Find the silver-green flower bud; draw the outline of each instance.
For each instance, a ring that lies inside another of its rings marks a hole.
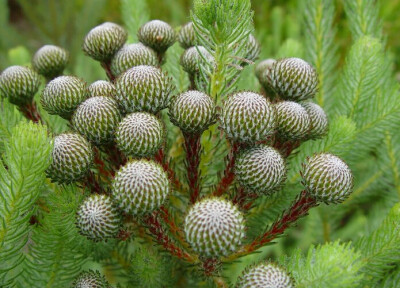
[[[96,96],[98,96],[115,97],[116,93],[116,91],[115,87],[111,82],[103,80],[98,80],[89,85],[87,91],[87,96],[88,98]]]
[[[184,25],[181,28],[178,34],[178,41],[183,48],[186,49],[187,49],[196,45],[196,37],[192,22],[189,22]]]
[[[255,37],[251,34],[250,34],[248,38],[248,41],[246,41],[245,50],[245,59],[253,62],[257,60],[260,54],[261,50],[260,44]],[[247,64],[245,61],[243,64]]]
[[[212,55],[202,46],[195,46],[189,48],[185,50],[180,59],[180,63],[184,70],[190,74],[193,75],[199,73],[201,64],[202,65],[206,65],[208,63],[214,63],[214,59]]]
[[[275,105],[277,116],[277,130],[280,136],[285,139],[295,140],[300,139],[304,139],[308,135],[310,127],[310,119],[308,114],[306,110],[299,104],[295,102],[289,101],[284,101],[276,104]]]
[[[83,272],[77,277],[72,286],[74,288],[111,288],[110,284],[107,281],[101,274],[97,271],[88,270]]]
[[[314,103],[310,102],[306,102],[301,104],[307,112],[309,116],[310,120],[310,129],[307,138],[312,139],[317,139],[322,137],[326,135],[329,127],[328,122],[327,116],[322,108],[318,105]]]
[[[273,65],[276,61],[275,59],[265,59],[257,64],[255,68],[255,74],[258,79],[260,83],[264,88],[266,87],[270,88],[269,84],[268,73],[270,73],[270,69],[271,69]]]
[[[32,65],[35,70],[40,74],[44,76],[49,79],[54,78],[62,74],[69,61],[69,53],[64,49],[60,47],[53,45],[45,45],[38,50],[35,54],[32,60]]]
[[[148,22],[141,26],[138,32],[138,37],[139,41],[143,43],[143,44],[152,48],[157,52],[162,53],[166,51],[169,47],[173,45],[176,39],[176,34],[174,30],[170,25],[165,22],[158,20],[153,20]]]

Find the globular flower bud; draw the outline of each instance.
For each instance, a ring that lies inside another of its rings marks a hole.
[[[245,50],[245,59],[253,62],[257,60],[261,51],[261,48],[259,43],[255,37],[251,34],[250,34],[248,38],[248,41],[246,41]],[[243,64],[247,64],[245,61]]]
[[[185,218],[184,229],[186,239],[195,252],[199,253],[201,256],[216,257],[226,256],[233,252],[235,252],[240,245],[245,235],[245,224],[243,215],[236,206],[229,201],[219,198],[207,198],[194,204],[190,209]]]
[[[283,99],[294,101],[300,101],[305,100],[314,96],[318,90],[318,77],[314,68],[305,61],[299,58],[285,58],[276,61],[273,65],[270,72],[268,75],[269,86]]]
[[[114,76],[117,76],[129,69],[135,66],[146,65],[151,66],[155,66],[159,65],[156,53],[150,48],[140,43],[132,44],[126,45],[116,53],[112,59],[111,64],[111,71]]]
[[[88,172],[93,162],[93,154],[91,144],[82,136],[76,133],[66,132],[55,137],[52,155],[52,163],[46,172],[49,178],[51,178],[54,182],[63,183],[70,183],[82,179]]]
[[[35,70],[40,74],[47,78],[51,79],[58,76],[62,74],[69,61],[69,53],[64,49],[60,47],[52,45],[45,45],[38,50],[35,54],[32,61],[32,65]]]
[[[302,182],[309,194],[317,200],[328,204],[332,203],[334,204],[342,202],[351,194],[353,187],[353,178],[352,173],[346,163],[337,156],[327,153],[319,153],[308,159],[306,164],[303,164],[302,175],[303,180]]]
[[[274,263],[266,262],[254,266],[244,271],[238,281],[236,287],[241,288],[294,288],[294,282],[292,278],[283,267],[281,267]]]
[[[82,80],[74,76],[60,76],[49,82],[46,86],[42,93],[41,98],[41,103],[43,107],[49,114],[58,115],[66,119],[70,119],[71,115],[75,110],[87,97],[86,89],[87,89],[86,83]]]
[[[156,113],[169,105],[171,94],[174,88],[171,78],[165,73],[158,68],[151,66],[136,66],[123,73],[117,78],[116,85],[117,93],[116,98],[122,107],[126,112],[147,111],[145,112]]]
[[[116,91],[115,86],[110,82],[103,80],[98,80],[89,85],[87,91],[87,96],[88,98],[96,96],[98,96],[115,97]]]
[[[261,95],[253,92],[239,92],[229,96],[223,105],[221,117],[221,124],[227,135],[227,137],[235,141],[253,143],[257,141],[264,140],[275,131],[275,111],[273,105],[265,98]]]
[[[114,139],[114,133],[120,121],[121,117],[117,103],[114,99],[109,97],[98,96],[96,97],[92,97],[88,99],[79,106],[72,117],[72,124],[75,129],[89,140],[97,145],[106,144],[110,142]]]
[[[255,72],[255,74],[263,88],[268,87],[266,88],[270,89],[269,83],[268,74],[273,65],[276,61],[275,59],[265,59],[256,65]]]
[[[95,242],[104,240],[110,238],[114,238],[118,233],[122,224],[122,218],[116,206],[109,196],[94,194],[84,200],[77,212],[76,221],[76,225],[81,235],[82,235]]]
[[[114,23],[107,22],[93,28],[86,36],[82,48],[85,54],[91,57],[96,60],[104,62],[109,61],[112,56],[123,46],[127,39],[127,34],[126,30],[122,27]]]
[[[284,101],[276,104],[275,105],[277,116],[277,130],[280,136],[285,139],[295,140],[300,139],[304,139],[308,134],[310,126],[310,119],[308,114],[306,110],[299,104],[295,102],[288,101]]]
[[[151,212],[160,207],[170,193],[170,186],[167,174],[159,164],[153,161],[143,160],[133,160],[121,168],[115,176],[112,186],[112,193],[121,208],[127,213],[135,215]]]
[[[143,43],[143,44],[152,48],[157,52],[162,53],[166,51],[169,47],[173,45],[176,39],[176,34],[174,30],[170,25],[165,22],[158,20],[153,20],[148,22],[141,26],[138,32],[138,37],[139,41]]]
[[[27,67],[19,66],[10,66],[1,73],[0,78],[0,90],[3,96],[7,97],[10,103],[17,105],[22,105],[26,104],[31,103],[35,94],[38,90],[40,85],[40,78],[38,74],[33,70]]]
[[[184,133],[200,133],[207,129],[210,125],[214,123],[216,115],[216,109],[214,101],[209,96],[202,92],[191,90],[183,93],[177,96],[172,102],[169,108],[169,115],[172,123],[180,128]]]
[[[164,140],[165,133],[163,125],[157,117],[151,114],[143,112],[136,112],[125,117],[119,125],[116,132],[116,142],[119,149],[127,155],[135,157],[145,157],[154,155],[160,148]]]
[[[187,49],[196,45],[196,37],[192,22],[189,22],[184,25],[183,25],[178,34],[178,41],[183,48],[186,49]]]
[[[103,276],[97,271],[88,270],[83,272],[77,277],[72,286],[74,288],[111,288],[110,284],[107,281],[104,276]]]
[[[301,104],[307,112],[309,116],[310,120],[310,128],[309,133],[307,137],[310,139],[317,139],[322,137],[326,135],[328,131],[329,126],[328,125],[328,121],[327,116],[324,111],[320,106],[316,104],[311,102],[306,102],[308,103],[303,103]]]
[[[284,159],[280,153],[275,149],[266,145],[260,145],[248,149],[244,151],[236,158],[235,167],[235,172],[236,178],[240,185],[250,191],[260,194],[270,194],[279,189],[286,179],[286,164]]]
[[[199,73],[200,67],[201,65],[205,65],[208,63],[214,63],[214,59],[212,55],[202,46],[194,46],[196,47],[191,47],[186,50],[185,50],[180,59],[180,63],[184,70],[190,74],[193,75],[197,73]]]

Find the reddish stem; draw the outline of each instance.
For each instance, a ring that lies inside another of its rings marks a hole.
[[[232,199],[233,203],[238,205],[240,209],[244,210],[248,210],[252,207],[253,201],[254,200],[257,198],[257,194],[253,193],[250,193],[245,191],[244,188],[240,187],[237,192],[234,198]]]
[[[165,161],[164,149],[162,148],[156,153],[155,157],[155,161],[156,161],[162,166],[164,170],[167,174],[171,182],[175,188],[179,191],[183,191],[182,186],[182,185],[177,177],[175,173],[167,161]]]
[[[116,78],[111,71],[111,62],[110,60],[106,60],[108,61],[100,62],[102,67],[105,71],[107,76],[111,82],[115,82],[114,81]]]
[[[170,216],[169,212],[167,208],[163,206],[161,206],[160,209],[160,216],[164,222],[169,228],[170,231],[174,237],[178,240],[181,245],[186,246],[186,243],[184,238],[184,234],[182,230],[178,227],[172,218],[170,218]]]
[[[82,180],[83,187],[87,187],[92,193],[101,194],[106,194],[106,192],[102,186],[96,178],[95,174],[91,171],[89,171],[86,177]]]
[[[275,141],[274,148],[278,149],[282,154],[282,156],[286,158],[290,156],[293,151],[301,145],[301,141],[299,140],[294,140],[280,141],[279,139]]]
[[[105,153],[107,153],[109,160],[109,162],[112,166],[112,171],[110,172],[111,176],[114,176],[116,171],[122,166],[126,163],[127,159],[123,153],[117,148],[115,144],[110,144],[112,145],[103,146],[102,148]]]
[[[221,264],[221,262],[219,259],[215,258],[209,258],[202,262],[202,267],[205,275],[208,276],[213,276],[214,272],[215,271],[216,271]]]
[[[36,123],[40,123],[39,122],[43,123],[43,121],[40,115],[36,105],[35,102],[32,101],[32,102],[19,107],[19,109],[24,115],[27,119],[31,120]]]
[[[200,182],[199,167],[201,156],[200,158],[201,152],[201,134],[188,134],[184,133],[184,137],[185,141],[184,144],[186,155],[186,164],[188,181],[190,194],[190,199],[191,203],[195,203],[199,196],[200,192]]]

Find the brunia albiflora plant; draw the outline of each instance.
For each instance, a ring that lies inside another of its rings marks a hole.
[[[343,65],[339,65],[333,20],[335,16],[334,1],[312,0],[300,6],[303,15],[304,41],[288,40],[276,54],[265,55],[253,27],[253,13],[249,0],[194,0],[189,22],[176,28],[163,21],[148,19],[146,2],[123,0],[122,4],[124,25],[107,22],[88,30],[82,44],[83,53],[101,65],[107,78],[90,84],[79,77],[64,72],[71,55],[64,48],[46,44],[34,54],[31,67],[12,65],[0,73],[1,112],[0,123],[1,151],[0,180],[0,282],[2,287],[373,287],[396,287],[400,281],[400,205],[396,204],[400,193],[398,132],[400,113],[400,93],[390,71],[391,58],[385,53],[376,0],[345,1],[344,6],[353,40]],[[306,238],[294,247],[283,241]],[[359,217],[363,207],[372,210],[372,215]],[[371,222],[367,232],[355,228]],[[270,253],[275,245],[279,252]],[[372,222],[367,217],[378,218]]]

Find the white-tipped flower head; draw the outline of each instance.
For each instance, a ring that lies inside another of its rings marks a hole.
[[[236,206],[229,201],[219,198],[207,198],[198,202],[191,207],[185,218],[184,229],[186,239],[193,249],[202,256],[211,257],[217,257],[226,256],[236,251],[245,235],[245,224],[243,215]]]
[[[51,79],[58,76],[62,74],[69,61],[69,53],[64,49],[60,47],[52,45],[45,45],[38,50],[35,54],[32,60],[32,65],[35,70],[40,74],[46,77]]]
[[[289,101],[285,101],[275,104],[277,116],[277,130],[279,134],[282,138],[293,140],[300,139],[304,139],[308,135],[310,127],[310,118],[306,110],[299,104],[295,102]]]
[[[221,124],[227,135],[227,137],[235,141],[253,143],[265,139],[274,132],[276,119],[274,107],[268,100],[261,95],[253,92],[239,92],[229,96],[223,105],[221,120]]]
[[[82,47],[85,54],[91,57],[96,60],[101,61],[107,61],[123,46],[127,39],[127,34],[126,30],[122,27],[114,23],[107,22],[93,28],[86,36]]]
[[[116,91],[115,86],[110,82],[103,80],[98,80],[89,85],[87,91],[87,96],[88,98],[96,96],[98,96],[115,97]]]
[[[189,22],[184,25],[183,25],[178,34],[178,41],[183,48],[186,49],[187,49],[196,45],[196,37],[192,22]]]
[[[87,87],[85,82],[79,78],[72,76],[60,76],[49,82],[46,86],[42,93],[41,98],[41,103],[43,107],[49,114],[58,115],[66,119],[70,119],[71,116],[75,110],[82,102],[86,100],[87,96]]]
[[[95,242],[105,240],[109,238],[115,238],[119,231],[122,223],[122,218],[116,206],[109,196],[94,194],[84,200],[77,212],[76,219],[76,225],[81,235],[82,235]]]
[[[111,71],[113,75],[117,76],[129,69],[135,66],[145,65],[152,66],[158,66],[158,61],[156,53],[150,48],[140,43],[126,45],[116,53],[112,59],[111,64]]]
[[[93,154],[91,144],[82,136],[75,133],[70,133],[66,132],[55,137],[52,155],[52,163],[46,172],[49,178],[51,178],[54,182],[63,183],[70,183],[81,179],[88,173],[93,161]]]
[[[92,97],[88,99],[79,106],[72,117],[72,124],[75,129],[89,140],[97,145],[105,144],[111,142],[114,138],[114,133],[120,121],[121,117],[117,103],[114,99],[109,97],[98,96],[96,97]]]
[[[116,85],[117,93],[116,98],[122,107],[127,112],[146,111],[154,114],[168,106],[171,98],[171,94],[174,88],[171,78],[165,73],[158,68],[151,66],[136,66],[121,74],[121,76],[117,78]]]
[[[294,282],[292,278],[283,267],[281,267],[273,263],[267,262],[256,265],[245,270],[240,277],[236,286],[238,288],[295,288]]]
[[[22,105],[31,103],[36,92],[37,92],[40,85],[40,76],[33,70],[27,67],[19,66],[10,66],[3,71],[0,76],[0,91],[3,97],[7,97],[10,103],[17,105]]]
[[[255,37],[251,34],[250,34],[245,46],[245,58],[250,61],[254,61],[253,62],[257,60],[261,51],[261,48],[259,43]],[[243,64],[247,64],[245,61]]]
[[[162,53],[166,51],[169,47],[173,45],[176,39],[176,34],[174,30],[168,23],[158,20],[153,20],[148,22],[141,26],[138,32],[138,37],[139,41],[143,43],[143,44],[152,48],[156,51]]]
[[[302,175],[303,180],[302,182],[309,194],[317,200],[328,204],[332,203],[334,204],[342,202],[350,195],[353,189],[353,175],[347,164],[337,156],[327,153],[322,153],[320,154],[316,154],[312,157],[308,159],[306,164],[303,164]]]
[[[214,101],[207,95],[203,92],[192,90],[183,93],[174,98],[169,108],[169,115],[172,123],[177,126],[183,131],[187,133],[200,133],[207,129],[210,125],[214,123],[216,116],[216,109]]]
[[[143,160],[133,160],[121,168],[115,176],[112,187],[112,192],[115,199],[124,212],[135,215],[151,212],[160,207],[166,199],[170,192],[170,186],[167,174],[159,164],[153,161]]]
[[[157,117],[151,114],[144,112],[137,112],[126,116],[118,126],[116,133],[116,142],[120,150],[127,155],[135,157],[142,157],[153,156],[160,148],[164,140],[165,133],[163,125]]]
[[[111,288],[110,284],[107,281],[104,276],[103,276],[97,271],[88,270],[83,272],[77,277],[72,286],[74,288]]]
[[[285,161],[281,154],[274,148],[264,145],[260,145],[247,149],[240,154],[235,163],[235,172],[236,178],[241,186],[252,192],[260,194],[271,194],[282,186],[286,178],[286,166]]]
[[[212,55],[202,46],[194,46],[196,47],[191,47],[186,50],[185,50],[180,59],[180,63],[184,70],[190,74],[194,75],[195,74],[199,73],[201,64],[202,65],[206,65],[208,63],[213,63],[214,59]]]
[[[276,61],[275,59],[265,59],[257,64],[255,68],[255,74],[263,88],[268,90],[268,92],[271,88],[269,82],[268,74],[269,74],[273,65]]]
[[[276,93],[283,99],[294,101],[300,101],[305,100],[314,96],[318,90],[318,77],[314,68],[307,62],[299,58],[284,58],[276,61],[268,74],[269,84]]]
[[[310,120],[310,128],[308,136],[309,139],[317,139],[322,137],[326,135],[329,127],[328,122],[327,116],[324,111],[320,106],[316,104],[311,102],[306,102],[308,103],[302,103],[302,105],[307,112],[309,116]]]

